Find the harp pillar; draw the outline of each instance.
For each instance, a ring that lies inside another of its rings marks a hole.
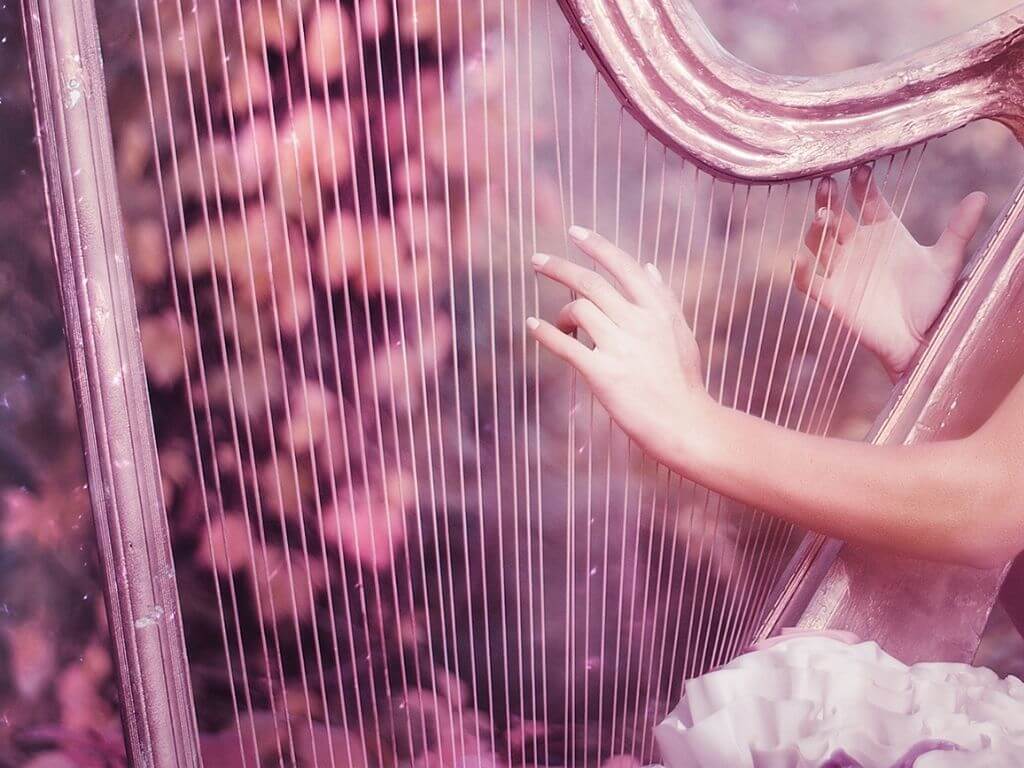
[[[92,4],[65,0],[25,0],[23,7],[50,224],[90,495],[104,575],[109,627],[120,676],[120,707],[129,758],[133,766],[194,766],[199,764],[197,731],[147,386],[119,201],[96,18]]]

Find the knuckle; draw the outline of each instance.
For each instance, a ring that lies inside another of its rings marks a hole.
[[[600,292],[603,282],[603,278],[593,273],[588,273],[581,278],[579,282],[580,293],[593,294]]]

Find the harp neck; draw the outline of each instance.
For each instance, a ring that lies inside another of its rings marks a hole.
[[[1024,6],[901,59],[818,77],[796,77],[768,74],[743,63],[722,48],[688,0],[559,0],[577,35],[628,109],[660,139],[717,175],[758,183],[813,176],[847,168],[949,132],[977,119],[995,119],[1007,124],[1019,138],[1024,136],[1024,101],[1020,76],[1024,67]]]

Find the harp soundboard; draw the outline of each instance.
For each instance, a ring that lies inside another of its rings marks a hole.
[[[878,414],[844,396],[865,369],[858,331],[795,285],[791,266],[815,209],[816,180],[831,175],[840,205],[850,207],[850,169],[866,162],[896,216],[916,217],[914,189],[944,184],[944,162],[981,119],[1021,131],[1021,12],[1012,12],[900,61],[821,78],[777,78],[746,66],[719,48],[688,0],[321,0],[127,1],[121,31],[103,50],[92,1],[24,0],[42,161],[129,750],[136,766],[214,765],[631,765],[655,759],[651,728],[677,701],[684,681],[727,660],[784,624],[855,630],[904,658],[969,659],[1003,575],[910,563],[826,540],[717,495],[657,465],[612,424],[585,386],[526,337],[524,317],[551,314],[567,297],[535,280],[528,259],[537,250],[580,258],[564,233],[572,222],[592,228],[661,269],[675,290],[703,351],[707,388],[721,402],[793,429],[890,443],[943,438],[976,427],[1020,373],[1022,191],[1006,201],[919,358]],[[116,79],[132,128],[112,127],[102,60],[123,44]],[[854,236],[883,264],[894,229],[858,223]]]

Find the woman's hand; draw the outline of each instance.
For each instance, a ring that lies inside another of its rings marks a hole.
[[[862,343],[877,354],[894,379],[906,369],[951,293],[954,284],[964,265],[968,244],[978,228],[988,198],[979,191],[965,197],[951,215],[947,227],[934,246],[924,246],[916,240],[897,217],[875,185],[869,168],[863,165],[852,173],[851,190],[860,218],[860,228],[852,214],[844,209],[834,180],[824,179],[816,191],[817,213],[805,237],[806,252],[799,254],[794,264],[796,285],[834,313],[848,328],[862,329]]]
[[[538,253],[532,260],[536,271],[564,285],[578,297],[564,306],[554,324],[530,317],[526,323],[539,343],[578,370],[605,408],[622,429],[654,457],[667,464],[677,463],[684,448],[681,439],[703,407],[712,402],[704,387],[699,351],[693,334],[679,310],[679,299],[672,294],[653,263],[643,266],[596,233],[575,226],[568,231],[578,247],[611,275],[618,287],[594,271],[561,258]],[[578,329],[584,331],[595,344],[592,349],[571,335]]]

